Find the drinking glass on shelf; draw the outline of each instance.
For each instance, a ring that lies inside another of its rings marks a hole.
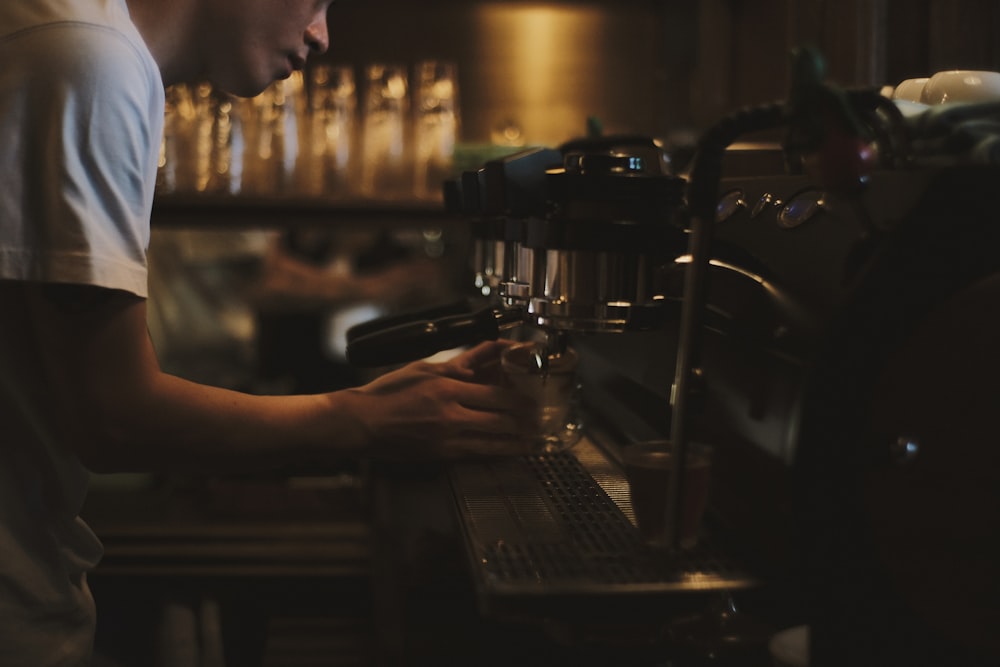
[[[407,68],[402,65],[375,63],[365,67],[365,91],[363,113],[362,157],[360,187],[361,193],[367,197],[390,198],[406,197],[409,191],[406,166],[407,156],[407,123],[409,98]]]
[[[415,70],[416,78],[414,133],[414,195],[423,199],[441,199],[443,182],[450,176],[459,124],[457,68],[453,62],[428,60],[417,64]]]
[[[165,92],[165,106],[163,135],[161,141],[156,184],[157,193],[173,193],[182,188],[178,182],[181,166],[179,162],[183,141],[183,120],[179,106],[181,102],[183,84],[177,84],[167,88]]]
[[[164,191],[186,192],[197,191],[199,170],[198,139],[203,122],[204,115],[201,111],[196,87],[185,84],[176,84],[167,89],[163,141],[161,149],[160,184]]]
[[[212,160],[214,117],[214,105],[213,90],[211,84],[203,82],[192,87],[192,101],[194,106],[193,149],[194,181],[195,191],[204,192],[208,190],[212,175]]]
[[[293,189],[299,156],[301,124],[300,120],[305,106],[303,78],[301,72],[295,72],[287,79],[275,82],[259,95],[251,99],[243,108],[248,117],[245,189],[256,194],[280,194]]]
[[[209,108],[212,118],[210,161],[210,172],[205,191],[229,194],[237,194],[241,191],[243,178],[244,139],[240,107],[235,97],[218,91],[214,96]]]
[[[207,82],[191,85],[177,84],[167,88],[163,132],[157,178],[157,188],[159,192],[237,193],[242,185],[243,144],[244,140],[241,113],[237,99],[220,91]]]
[[[345,65],[317,65],[311,69],[309,74],[308,97],[309,101],[308,126],[309,141],[303,151],[304,160],[299,183],[303,193],[315,196],[341,196],[349,193],[350,179],[350,163],[354,146],[354,117],[356,109],[356,89],[353,67]]]

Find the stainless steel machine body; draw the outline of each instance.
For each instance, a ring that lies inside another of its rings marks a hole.
[[[627,145],[596,153],[570,151],[565,155],[564,167],[547,171],[548,206],[545,217],[526,220],[521,247],[527,249],[534,264],[528,314],[538,326],[567,331],[613,332],[654,327],[665,298],[665,272],[686,247],[686,239],[680,219],[684,180],[662,172],[660,164]]]

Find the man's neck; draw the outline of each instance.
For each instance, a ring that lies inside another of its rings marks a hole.
[[[199,0],[126,0],[131,17],[158,65],[165,85],[197,79],[199,74],[198,53],[194,40],[196,32],[195,10]]]

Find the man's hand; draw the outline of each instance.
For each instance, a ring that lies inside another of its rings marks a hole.
[[[517,455],[530,453],[529,439],[525,437],[538,427],[529,421],[535,412],[524,397],[498,385],[500,353],[511,343],[505,341],[484,342],[445,363],[415,362],[389,373],[362,387],[348,391],[360,417],[372,440],[372,455],[378,458],[407,458],[454,459],[482,456]]]

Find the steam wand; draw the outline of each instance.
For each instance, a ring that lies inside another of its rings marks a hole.
[[[803,168],[830,192],[856,197],[866,185],[877,156],[869,129],[856,114],[855,108],[873,109],[882,104],[881,97],[871,91],[844,91],[823,83],[825,65],[820,55],[811,49],[799,49],[792,53],[792,90],[788,101],[738,111],[722,120],[703,134],[697,146],[688,187],[690,226],[689,249],[691,260],[686,266],[674,382],[670,393],[673,458],[668,491],[666,536],[669,548],[676,553],[680,549],[682,501],[688,446],[688,402],[695,379],[700,373],[700,335],[706,299],[709,261],[711,257],[715,215],[724,154],[729,145],[743,134],[789,126],[785,152],[800,161]]]
[[[701,136],[695,154],[688,191],[690,226],[689,250],[691,258],[685,269],[680,325],[674,381],[670,391],[671,421],[670,437],[672,444],[673,465],[670,470],[666,518],[667,547],[676,552],[680,549],[682,503],[688,444],[688,401],[700,354],[700,336],[706,292],[707,275],[711,253],[715,212],[724,151],[738,137],[748,131],[778,127],[784,120],[784,105],[776,105],[740,111],[726,118]]]

